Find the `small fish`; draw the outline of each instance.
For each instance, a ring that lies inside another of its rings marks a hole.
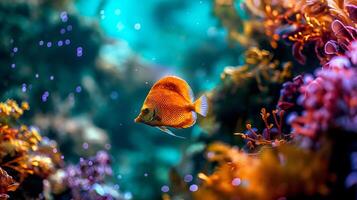
[[[187,82],[180,78],[173,76],[168,76],[161,79],[154,84],[147,96],[142,107],[141,112],[135,120],[138,123],[142,123],[159,128],[162,131],[176,137],[180,137],[171,132],[167,127],[178,128],[188,128],[195,124],[197,117],[197,113],[203,116],[207,115],[208,108],[207,99],[204,95],[195,101],[194,102],[192,90]]]

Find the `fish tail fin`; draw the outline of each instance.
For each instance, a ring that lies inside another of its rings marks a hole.
[[[204,95],[201,96],[201,97],[194,102],[194,108],[195,112],[196,112],[205,117],[207,115],[208,109],[208,101],[206,96]]]

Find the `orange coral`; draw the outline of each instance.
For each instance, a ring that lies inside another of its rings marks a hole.
[[[10,197],[6,194],[6,193],[10,191],[15,191],[17,189],[18,185],[18,183],[16,183],[12,177],[7,174],[7,172],[0,167],[0,200],[6,199]]]
[[[272,47],[277,47],[277,41],[284,37],[293,43],[293,54],[300,63],[304,63],[306,59],[302,52],[307,43],[313,43],[315,47],[315,51],[321,62],[324,63],[330,58],[325,56],[323,49],[326,42],[332,38],[336,38],[331,29],[331,25],[334,20],[337,19],[341,21],[347,26],[356,27],[356,25],[351,19],[351,13],[348,12],[349,7],[356,4],[356,0],[349,0],[345,1],[341,0],[292,0],[284,1],[280,0],[276,1],[270,0],[248,0],[245,4],[254,17],[255,15],[263,21],[265,33],[271,40]]]
[[[26,103],[22,103],[20,107],[14,100],[8,100],[4,103],[0,103],[0,175],[1,183],[5,184],[8,183],[10,184],[8,189],[2,189],[6,186],[0,187],[1,198],[7,198],[6,192],[11,191],[16,189],[17,185],[14,180],[20,183],[29,175],[36,175],[43,178],[48,177],[55,169],[55,167],[61,163],[60,155],[57,151],[55,143],[45,144],[36,128],[30,128],[24,125],[17,126],[14,122],[22,115],[24,111],[29,109],[29,105]],[[11,176],[7,174],[6,169],[11,175]]]
[[[207,156],[210,161],[217,161],[218,165],[215,171],[210,176],[200,172],[199,177],[204,181],[199,189],[194,195],[195,199],[208,199],[212,200],[221,199],[247,199],[252,200],[256,199],[263,200],[270,200],[296,195],[310,195],[315,194],[326,195],[328,192],[327,183],[332,180],[332,177],[328,172],[327,166],[329,153],[325,150],[314,152],[289,145],[283,145],[278,147],[274,150],[269,148],[264,148],[258,155],[251,155],[243,152],[236,148],[228,146],[222,143],[214,143],[207,148]]]

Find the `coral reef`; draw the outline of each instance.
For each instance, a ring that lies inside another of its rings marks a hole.
[[[0,155],[0,175],[1,185],[0,190],[1,194],[0,199],[21,199],[42,198],[83,199],[124,199],[114,184],[108,185],[107,178],[112,176],[110,157],[105,151],[98,151],[95,157],[87,159],[81,159],[78,165],[70,165],[66,166],[55,142],[46,138],[42,138],[36,128],[32,127],[30,128],[19,123],[18,119],[22,116],[24,111],[29,109],[29,105],[24,102],[19,106],[14,100],[8,100],[4,103],[0,103],[1,134],[0,143],[1,154]]]
[[[263,149],[258,155],[250,155],[240,151],[236,148],[219,143],[213,143],[207,149],[207,157],[210,162],[218,162],[217,168],[214,173],[208,176],[202,173],[197,175],[204,181],[197,192],[193,195],[195,199],[232,199],[236,198],[245,199],[260,199],[264,200],[295,197],[301,199],[309,196],[314,197],[323,196],[328,193],[328,184],[332,180],[333,176],[329,174],[327,168],[328,158],[325,152],[314,152],[302,149],[292,146],[283,145],[273,150],[268,148]]]
[[[117,2],[108,0],[86,1],[58,0],[2,0],[0,4],[0,96],[0,175],[0,199],[44,199],[75,200],[184,199],[233,200],[356,199],[357,165],[357,0],[277,0],[151,1],[142,2],[143,9],[128,1]],[[210,110],[207,117],[199,116],[197,125],[185,130],[177,130],[180,135],[185,135],[188,140],[177,140],[158,134],[155,129],[134,124],[133,120],[152,83],[167,74],[181,76],[193,86],[193,90],[207,95]],[[210,16],[202,14],[204,9],[211,10]],[[204,20],[192,14],[205,15]],[[135,13],[135,17],[129,17],[128,13]]]
[[[228,31],[229,38],[246,47],[245,64],[237,67],[226,67],[222,75],[222,82],[215,89],[208,93],[212,109],[209,119],[201,119],[201,126],[209,132],[215,134],[203,137],[206,144],[205,155],[207,163],[200,164],[196,170],[198,187],[194,190],[181,186],[180,181],[173,181],[190,199],[260,199],[264,200],[283,199],[352,199],[356,197],[355,178],[356,126],[356,54],[356,21],[355,17],[356,1],[324,1],[244,1],[240,2],[216,0],[214,6],[215,13]],[[235,3],[240,3],[247,16],[239,16]],[[174,199],[181,196],[176,192],[169,192],[163,199]],[[258,42],[243,42],[256,37]],[[285,51],[282,55],[273,56],[289,48],[291,53]],[[256,22],[261,22],[263,26],[255,26]],[[256,115],[260,112],[261,119]],[[268,50],[258,50],[263,47]]]
[[[276,102],[280,91],[279,86],[291,77],[292,63],[288,62],[281,63],[279,60],[275,60],[272,53],[254,47],[246,51],[245,64],[241,66],[231,67],[226,67],[224,71],[221,75],[222,80],[222,84],[208,94],[211,104],[211,111],[208,118],[202,120],[201,126],[205,129],[205,120],[210,119],[210,114],[214,120],[214,122],[209,122],[207,130],[210,130],[210,125],[223,123],[225,125],[209,131],[213,133],[225,133],[230,134],[233,132],[242,132],[246,125],[244,124],[259,120],[253,112],[259,112],[262,106],[270,109],[274,108]]]
[[[13,198],[25,198],[38,197],[42,191],[41,185],[43,180],[47,178],[58,168],[62,165],[62,158],[58,151],[56,142],[44,139],[40,136],[36,128],[18,124],[17,119],[23,115],[24,110],[28,110],[30,106],[26,103],[22,103],[21,107],[14,100],[8,100],[4,103],[0,103],[1,119],[1,126],[0,130],[1,134],[0,143],[0,147],[1,151],[0,160],[2,187],[2,198],[9,196],[9,192],[14,192],[10,196]],[[37,184],[41,187],[31,190],[26,190],[30,184]]]

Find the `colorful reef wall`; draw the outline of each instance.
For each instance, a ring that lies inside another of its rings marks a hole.
[[[14,199],[85,200],[157,200],[293,200],[301,199],[328,200],[357,198],[357,0],[206,0],[202,1],[178,0],[148,0],[142,1],[86,0],[1,0],[0,8],[0,200]],[[187,139],[179,139],[163,134],[153,127],[133,123],[147,94],[154,83],[165,75],[176,75],[187,81],[195,92],[195,96],[207,95],[209,112],[206,117],[199,116],[195,125],[191,128],[172,130]]]

